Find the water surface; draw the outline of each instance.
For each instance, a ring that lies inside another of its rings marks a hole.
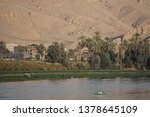
[[[24,99],[26,100],[30,99],[31,100],[33,99],[42,100],[46,99],[51,100],[64,100],[68,99],[85,100],[89,100],[114,99],[132,99],[136,100],[141,99],[145,100],[150,99],[150,78],[109,78],[101,79],[97,78],[93,79],[87,78],[71,78],[73,79],[48,80],[32,81],[18,82],[14,82],[0,83],[0,99],[15,99],[20,100]],[[99,90],[103,90],[105,93],[105,95],[96,95],[96,94]]]

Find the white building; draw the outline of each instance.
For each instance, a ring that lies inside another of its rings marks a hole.
[[[14,53],[14,47],[17,46],[18,46],[18,44],[12,43],[6,43],[6,47],[10,52]]]

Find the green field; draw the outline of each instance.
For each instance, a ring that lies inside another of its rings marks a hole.
[[[123,77],[136,77],[134,78],[141,77],[150,77],[150,72],[149,70],[141,71],[136,71],[118,70],[40,70],[34,71],[36,70],[26,71],[10,71],[6,70],[8,71],[0,71],[0,82],[5,82],[20,81],[37,80],[41,80],[58,79],[75,78],[106,78]],[[30,74],[30,78],[23,75],[26,73]]]
[[[35,80],[56,79],[75,78],[105,78],[124,77],[150,77],[150,70],[143,70],[145,71],[139,70],[90,70],[87,64],[88,63],[84,63],[87,69],[88,70],[81,70],[77,67],[75,67],[78,62],[72,63],[70,67],[69,68],[65,68],[65,67],[57,63],[50,63],[38,61],[0,61],[0,82],[4,82],[21,81]],[[27,73],[30,75],[30,78],[24,76],[26,72]],[[72,70],[67,70],[70,69]]]

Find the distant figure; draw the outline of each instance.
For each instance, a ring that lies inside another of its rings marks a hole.
[[[24,77],[26,77],[30,78],[32,76],[30,74],[26,73],[24,73]]]

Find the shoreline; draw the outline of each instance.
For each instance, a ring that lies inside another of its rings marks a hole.
[[[6,70],[3,74],[1,70],[0,72],[0,82],[7,82],[24,81],[43,80],[60,79],[78,78],[107,78],[124,77],[131,77],[135,78],[142,77],[150,77],[150,70],[141,71],[135,70],[137,71],[121,70],[66,70],[46,71],[43,70],[39,71],[18,71],[14,73],[12,72],[14,71],[6,72]],[[30,77],[26,77],[25,74],[26,73],[30,75]]]

